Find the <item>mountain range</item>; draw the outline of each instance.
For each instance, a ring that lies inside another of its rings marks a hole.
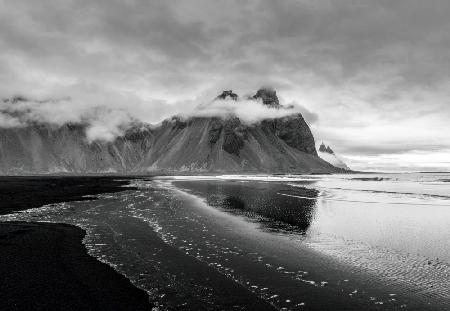
[[[274,118],[268,118],[251,123],[243,122],[237,115],[217,116],[192,116],[188,117],[176,116],[165,120],[157,126],[135,121],[123,134],[112,141],[90,141],[86,139],[86,124],[72,123],[57,126],[52,124],[33,122],[24,126],[0,128],[0,174],[6,174],[107,173],[139,174],[143,173],[166,174],[227,173],[329,173],[342,172],[343,170],[318,157],[314,138],[309,127],[300,113],[294,113]],[[286,107],[280,104],[276,92],[269,88],[263,88],[245,100],[256,101],[275,112]],[[231,91],[223,91],[215,100],[231,102],[236,105],[246,104],[237,100],[239,96]]]

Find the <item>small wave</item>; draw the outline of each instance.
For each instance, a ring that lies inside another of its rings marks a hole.
[[[327,187],[319,186],[315,185],[314,187],[318,189],[333,190],[343,190],[347,191],[366,192],[370,193],[389,194],[405,195],[416,196],[439,199],[450,200],[450,196],[444,195],[433,194],[417,193],[412,192],[390,191],[383,190],[365,189],[356,189],[352,188],[334,187]],[[304,187],[293,183],[288,184],[291,186],[298,187]],[[434,204],[422,204],[425,205],[436,205]],[[446,203],[445,206],[447,205]]]
[[[450,196],[445,195],[429,194],[420,193],[408,192],[390,191],[382,190],[362,189],[358,189],[338,188],[329,188],[327,189],[344,190],[357,191],[374,193],[395,194],[405,195],[418,196],[434,198],[450,200]]]
[[[416,203],[406,202],[408,203],[402,202],[395,202],[373,201],[353,200],[343,199],[329,198],[322,196],[320,196],[317,198],[326,201],[336,201],[345,202],[371,204],[379,204],[402,205],[433,206],[449,206],[450,208],[450,204],[446,204],[426,203]],[[278,193],[279,195],[293,197],[297,198],[302,199],[316,200],[316,198],[312,198],[303,196],[292,195],[283,193]]]
[[[382,181],[391,180],[391,178],[381,177],[354,177],[356,178],[352,178],[349,180],[364,181]]]

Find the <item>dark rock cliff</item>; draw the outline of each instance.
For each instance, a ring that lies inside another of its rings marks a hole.
[[[236,100],[238,99],[238,95],[236,94],[231,90],[225,90],[227,91],[223,91],[218,97],[217,95],[217,99],[223,99],[221,100],[228,99]]]
[[[296,114],[277,119],[267,120],[262,121],[262,126],[273,133],[291,147],[306,153],[310,154],[317,155],[314,138],[309,127],[306,123],[301,114]]]
[[[276,91],[270,88],[262,88],[257,91],[257,93],[252,97],[255,99],[262,99],[262,102],[266,105],[272,107],[280,107],[280,104],[277,95],[276,96]]]
[[[239,156],[240,150],[245,146],[245,141],[248,137],[247,128],[241,124],[239,118],[235,117],[224,121],[224,135],[223,150],[231,154],[235,154],[235,155]]]

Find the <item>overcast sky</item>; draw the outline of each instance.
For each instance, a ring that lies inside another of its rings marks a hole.
[[[35,99],[57,99],[72,98],[54,109],[61,119],[85,112],[93,107],[108,107],[151,122],[156,122],[175,113],[187,112],[200,103],[210,100],[224,89],[232,89],[239,94],[253,93],[262,85],[273,85],[284,104],[294,103],[309,111],[309,120],[317,141],[323,140],[342,156],[351,167],[358,169],[430,170],[450,168],[450,0],[282,0],[170,0],[73,0],[45,1],[0,0],[0,97],[7,98],[18,94]]]

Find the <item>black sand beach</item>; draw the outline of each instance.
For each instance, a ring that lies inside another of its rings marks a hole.
[[[0,310],[151,310],[146,292],[136,288],[124,277],[108,266],[88,255],[82,241],[86,231],[71,225],[43,223],[9,222],[1,222],[0,227]],[[0,177],[0,215],[27,209],[39,207],[46,204],[87,199],[82,196],[110,192],[116,192],[125,190],[120,186],[127,184],[127,181],[106,177]]]
[[[2,281],[0,287],[0,310],[146,310],[154,307],[145,292],[135,287],[122,275],[87,254],[85,246],[80,243],[86,232],[74,225],[34,222],[0,222],[0,274]],[[155,288],[160,290],[164,288],[165,293],[160,301],[167,307],[174,306],[178,309],[189,310],[195,306],[195,310],[205,310],[209,307],[193,294],[200,288],[211,289],[214,293],[214,303],[231,310],[235,305],[246,306],[246,310],[273,310],[272,306],[230,279],[204,264],[165,244],[157,236],[146,231],[138,240],[146,244],[149,252],[159,251],[159,259],[164,263],[172,278],[176,276],[178,282],[182,282],[182,288],[166,288],[167,276],[148,264],[139,271],[151,274]],[[0,182],[0,194],[2,214],[38,207],[44,204],[86,200],[85,195],[93,195],[101,193],[110,193],[136,189],[132,187],[121,188],[128,183],[127,178],[103,177],[1,177]],[[212,292],[201,290],[207,298]],[[133,229],[135,234],[139,229]]]
[[[0,288],[0,310],[151,310],[147,294],[133,286],[126,278],[115,272],[112,268],[88,255],[81,241],[85,234],[83,230],[71,225],[61,224],[8,222],[0,224],[0,273],[1,277]]]
[[[90,199],[84,196],[123,191],[122,186],[127,185],[129,177],[82,176],[16,176],[12,177],[2,176],[0,179],[0,215],[22,210],[39,207],[43,205],[54,203],[85,200]]]

